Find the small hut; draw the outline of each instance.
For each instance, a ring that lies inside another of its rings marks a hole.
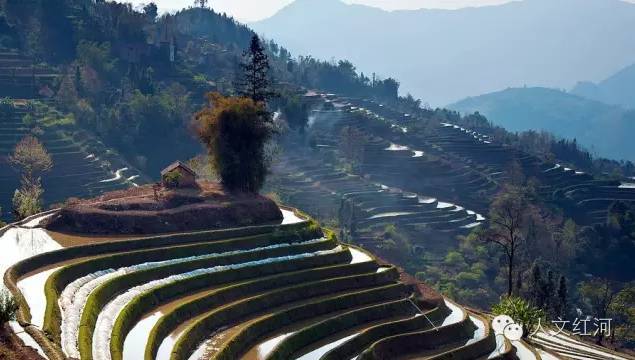
[[[176,187],[181,188],[196,187],[196,173],[187,165],[180,161],[176,161],[171,164],[161,171],[161,182],[164,187],[172,188]]]

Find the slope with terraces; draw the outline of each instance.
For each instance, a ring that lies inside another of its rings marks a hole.
[[[9,209],[14,190],[19,187],[20,180],[18,172],[9,164],[9,158],[15,146],[23,137],[33,134],[41,141],[53,159],[53,167],[51,171],[43,174],[44,202],[48,205],[61,202],[70,197],[91,197],[107,191],[126,188],[135,184],[149,181],[141,172],[131,166],[119,155],[89,133],[73,125],[58,126],[45,124],[45,118],[61,116],[56,110],[44,105],[31,106],[31,101],[15,100],[13,109],[8,116],[0,116],[0,206],[5,210]],[[36,120],[31,124],[23,121],[26,114],[30,114]]]
[[[358,116],[358,110],[339,106],[339,110],[314,111],[312,128],[310,129],[311,147],[290,141],[275,166],[268,187],[288,203],[304,209],[310,214],[324,221],[337,220],[343,238],[379,253],[388,259],[402,264],[406,262],[401,244],[388,245],[385,238],[386,229],[395,227],[398,233],[408,236],[414,257],[425,256],[430,261],[439,261],[450,250],[458,246],[457,235],[466,235],[486,218],[482,216],[488,205],[486,199],[491,197],[496,189],[496,179],[468,166],[458,166],[442,158],[430,156],[428,150],[403,145],[404,133],[401,128],[387,126],[382,129],[372,124],[365,124],[366,118]],[[355,129],[364,136],[361,164],[354,175],[340,160],[338,143],[348,141],[337,136],[346,127]]]
[[[38,64],[31,58],[23,55],[16,51],[0,51],[0,97],[9,97],[27,99],[37,98],[40,97],[40,91],[53,82],[59,76],[55,69],[43,64]]]
[[[74,358],[93,359],[390,359],[398,358],[457,359],[513,358],[515,347],[493,334],[487,316],[468,311],[450,300],[433,293],[396,268],[357,248],[338,242],[335,237],[292,209],[285,209],[282,223],[237,228],[153,236],[136,239],[110,239],[74,236],[74,246],[67,247],[68,237],[36,227],[45,214],[0,232],[0,243],[21,245],[30,250],[13,259],[3,281],[20,301],[19,321],[50,359]],[[20,243],[37,238],[38,246]],[[32,236],[18,236],[15,242],[16,231]]]
[[[343,126],[353,126],[373,140],[365,145],[362,173],[390,186],[460,204],[483,214],[489,206],[489,200],[506,178],[506,171],[513,162],[518,163],[526,177],[538,179],[539,185],[538,192],[543,198],[564,208],[568,215],[584,226],[605,222],[608,207],[616,200],[627,202],[635,202],[635,185],[628,178],[621,181],[603,179],[559,164],[549,163],[516,148],[498,143],[488,135],[450,123],[431,124],[425,131],[418,130],[426,121],[407,114],[400,113],[380,104],[368,100],[343,98],[332,95],[322,94],[322,99],[335,105],[336,112],[321,117],[335,124],[332,131],[328,127],[318,142],[334,145],[333,135]],[[319,113],[315,122],[319,124],[320,118]]]

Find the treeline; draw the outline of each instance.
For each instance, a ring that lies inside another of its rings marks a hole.
[[[635,175],[635,165],[630,161],[622,160],[618,161],[594,156],[590,151],[578,143],[576,139],[567,139],[559,138],[549,132],[532,130],[514,133],[493,124],[484,116],[478,112],[464,116],[454,111],[444,110],[445,117],[451,122],[477,131],[492,136],[495,140],[508,145],[513,146],[547,161],[569,166],[578,170],[596,175],[617,178],[631,177]],[[427,112],[431,111],[423,109]]]

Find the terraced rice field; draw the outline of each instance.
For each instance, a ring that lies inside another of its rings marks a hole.
[[[284,152],[275,166],[269,185],[285,202],[302,209],[320,219],[337,219],[344,238],[373,251],[381,247],[384,241],[379,235],[388,226],[395,226],[400,233],[412,234],[411,239],[417,251],[446,253],[446,247],[456,243],[456,235],[466,234],[483,221],[487,205],[484,194],[493,194],[497,186],[494,180],[483,177],[479,172],[469,170],[466,175],[448,164],[424,155],[428,150],[418,150],[417,146],[401,145],[403,129],[398,128],[396,137],[385,138],[386,134],[371,132],[355,113],[340,106],[340,110],[313,112],[314,120],[311,134],[315,147],[308,149],[298,144],[286,144],[294,150]],[[354,175],[337,163],[339,138],[331,135],[340,133],[344,127],[354,127],[360,133],[366,134],[366,140],[363,146],[363,162]]]
[[[49,83],[60,75],[55,70],[47,66],[35,64],[35,61],[15,51],[0,51],[0,97],[34,98],[39,97],[38,93],[41,85]]]
[[[19,321],[52,359],[72,358],[93,359],[369,359],[404,358],[501,358],[510,354],[513,348],[508,342],[498,348],[487,319],[480,315],[470,313],[448,299],[434,301],[421,295],[414,286],[401,282],[398,270],[392,266],[379,264],[370,253],[342,244],[314,224],[285,209],[285,221],[281,224],[100,242],[63,248],[45,231],[34,226],[40,220],[3,230],[0,239],[3,247],[13,247],[20,255],[5,261],[5,283],[21,302]]]
[[[54,165],[51,171],[43,175],[44,200],[47,205],[64,201],[70,197],[92,197],[104,192],[121,189],[148,181],[144,175],[126,163],[119,155],[86,132],[66,129],[44,128],[44,133],[37,136],[46,148],[52,158]],[[17,106],[13,114],[9,118],[0,117],[0,206],[6,211],[11,208],[11,201],[14,191],[20,186],[20,177],[16,170],[11,167],[8,161],[8,157],[13,151],[16,144],[25,136],[31,134],[32,126],[28,126],[23,123],[22,119],[30,110],[23,106]]]
[[[333,104],[335,110],[314,112],[311,135],[315,143],[315,151],[303,156],[294,153],[290,160],[302,170],[308,164],[318,163],[315,159],[315,153],[326,153],[323,157],[331,160],[340,140],[337,135],[345,127],[353,128],[366,137],[361,168],[357,172],[362,176],[389,187],[455,204],[474,212],[484,214],[489,206],[489,201],[506,179],[505,171],[513,161],[518,162],[526,176],[536,178],[540,183],[539,194],[563,207],[579,224],[590,225],[605,222],[608,207],[616,200],[635,202],[635,187],[629,179],[622,181],[600,180],[589,174],[552,163],[547,163],[534,156],[514,148],[498,143],[488,135],[450,123],[443,123],[423,133],[419,131],[408,131],[408,127],[417,126],[423,121],[368,100],[343,98],[330,94],[322,94],[322,101]],[[292,168],[280,173],[287,174],[299,169]],[[290,161],[283,158],[281,169]],[[460,227],[452,223],[448,228],[456,229]],[[369,122],[368,117],[378,120]]]

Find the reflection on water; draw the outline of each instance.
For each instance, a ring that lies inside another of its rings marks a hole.
[[[31,323],[41,329],[43,327],[45,310],[46,308],[45,284],[49,276],[62,267],[60,266],[43,271],[19,280],[17,284],[20,290],[26,299],[29,306],[32,318]]]
[[[39,254],[59,249],[62,247],[48,235],[45,230],[37,228],[14,227],[7,230],[0,238],[0,247],[2,250],[2,256],[0,256],[0,274],[3,278],[4,274],[9,267],[22,260],[33,256]],[[24,226],[36,226],[44,218],[40,217],[29,222]],[[6,289],[3,280],[0,284],[0,289]]]
[[[158,311],[138,322],[127,335],[124,342],[123,355],[123,359],[142,359],[144,356],[146,344],[151,330],[159,320],[163,314],[159,311]]]
[[[375,215],[374,215],[368,218],[369,220],[372,219],[383,218],[388,217],[392,217],[408,215],[414,214],[416,213],[410,212],[385,212],[387,213],[383,213]]]
[[[463,318],[464,313],[462,309],[453,303],[445,299],[445,303],[447,307],[451,310],[451,312],[444,320],[441,326],[445,326],[453,324],[460,322]]]
[[[402,145],[391,143],[389,147],[388,147],[383,150],[392,151],[405,151],[409,150],[409,147]]]
[[[304,221],[306,220],[299,217],[292,211],[284,209],[280,209],[283,215],[283,219],[281,224],[284,225],[299,223]]]
[[[354,248],[350,247],[349,246],[349,250],[351,253],[352,257],[351,264],[352,264],[371,261],[373,260],[369,255],[364,252]]]
[[[258,352],[257,359],[266,359],[271,353],[283,340],[296,333],[297,332],[293,331],[288,333],[277,336],[264,342],[258,346],[257,350]],[[249,356],[245,356],[250,359],[252,359]]]
[[[327,344],[312,351],[296,359],[298,360],[318,360],[325,354],[332,349],[349,340],[359,335],[359,332],[354,334],[350,335]]]
[[[473,324],[477,327],[475,330],[471,339],[469,339],[465,345],[468,345],[480,340],[484,338],[485,336],[485,324],[479,319],[473,316],[469,317]]]
[[[446,202],[442,202],[440,200],[437,204],[437,208],[440,209],[444,209],[448,208],[455,207],[455,205],[451,203]]]
[[[506,349],[505,348],[505,338],[503,334],[497,334],[495,335],[496,343],[496,348],[488,357],[488,359],[491,359],[497,357],[502,354],[503,354]]]

